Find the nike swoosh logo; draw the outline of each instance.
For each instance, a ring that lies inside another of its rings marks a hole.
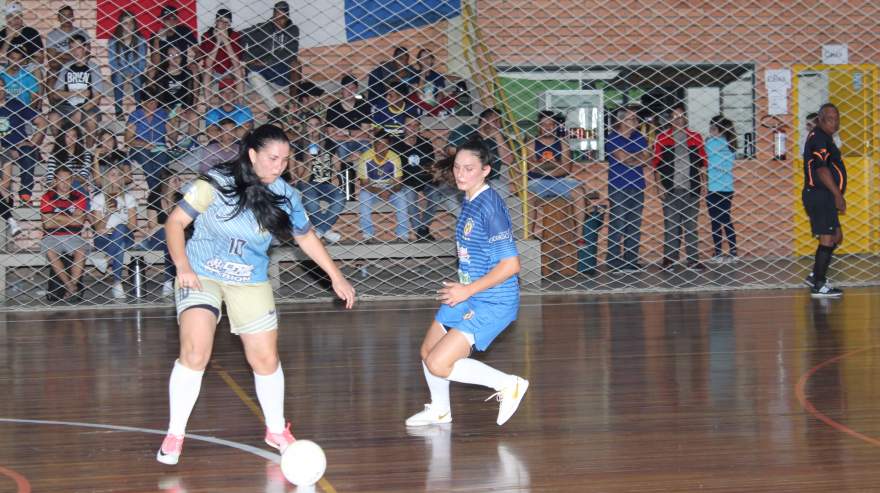
[[[439,416],[438,419],[445,419],[450,413],[448,412]]]
[[[517,379],[517,380],[514,393],[513,395],[514,399],[517,399],[519,396],[519,379]]]

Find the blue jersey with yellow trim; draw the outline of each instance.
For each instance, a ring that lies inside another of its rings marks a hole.
[[[459,265],[458,269],[459,283],[468,284],[484,276],[494,268],[501,260],[518,255],[513,236],[511,222],[508,211],[504,202],[497,192],[485,185],[472,199],[464,201],[456,226],[456,243]],[[469,297],[468,303],[483,303],[495,305],[519,305],[519,293],[518,276],[512,276],[500,284]]]
[[[268,280],[268,251],[272,238],[270,233],[260,228],[252,211],[246,210],[232,217],[235,206],[234,201],[224,196],[207,181],[200,179],[192,183],[179,204],[186,213],[195,219],[193,237],[186,243],[186,254],[193,270],[197,275],[229,283],[244,284],[264,282]],[[271,191],[288,199],[284,208],[289,215],[295,236],[309,232],[310,224],[301,201],[300,192],[290,186],[282,179],[278,178],[268,186]],[[212,171],[209,175],[223,187],[234,182],[232,178]]]

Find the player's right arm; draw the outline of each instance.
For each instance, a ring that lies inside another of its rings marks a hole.
[[[177,272],[178,288],[193,288],[199,290],[203,289],[188,260],[185,244],[185,230],[199,214],[207,210],[214,198],[214,189],[206,180],[196,180],[166,220],[165,227],[168,251]]]

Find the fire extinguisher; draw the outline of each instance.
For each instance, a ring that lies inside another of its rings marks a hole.
[[[771,129],[773,138],[774,160],[783,161],[787,159],[787,153],[788,145],[787,141],[788,135],[788,125],[783,122],[778,116],[774,116],[768,115],[763,118],[761,123],[762,127]]]

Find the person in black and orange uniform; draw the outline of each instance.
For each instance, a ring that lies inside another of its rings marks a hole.
[[[813,131],[807,137],[803,153],[805,183],[802,193],[802,202],[810,220],[812,233],[818,237],[819,245],[816,252],[813,271],[807,279],[807,283],[812,285],[810,296],[820,298],[843,296],[841,290],[830,286],[826,277],[834,249],[842,242],[843,235],[838,215],[846,212],[846,203],[844,198],[847,182],[847,175],[840,151],[833,138],[840,125],[839,110],[832,104],[823,104],[818,113],[817,123]]]
[[[655,141],[652,162],[655,182],[660,184],[664,218],[664,256],[662,265],[663,269],[671,267],[678,258],[681,238],[683,234],[687,259],[687,268],[693,270],[703,270],[704,266],[699,260],[698,216],[707,160],[703,139],[700,134],[687,128],[688,124],[686,112],[684,105],[678,104],[671,108],[668,117],[669,127],[658,135]]]

